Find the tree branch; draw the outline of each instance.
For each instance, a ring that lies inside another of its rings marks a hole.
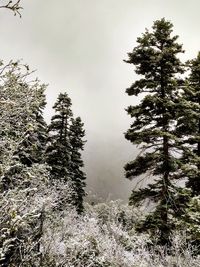
[[[13,2],[12,0],[8,1],[10,2],[6,2],[8,3],[4,5],[0,5],[0,8],[5,8],[11,10],[13,12],[14,12],[15,17],[17,15],[19,15],[21,18],[21,11],[23,8],[20,4],[21,0],[17,0]]]

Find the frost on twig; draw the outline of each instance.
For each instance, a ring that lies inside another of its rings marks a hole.
[[[5,4],[1,4],[0,7],[1,8],[5,8],[11,10],[13,12],[14,12],[15,17],[17,15],[19,15],[21,18],[21,10],[23,9],[21,5],[19,4],[21,4],[21,0],[13,1],[11,0],[5,3]],[[2,3],[2,0],[0,0],[0,4],[1,2]]]

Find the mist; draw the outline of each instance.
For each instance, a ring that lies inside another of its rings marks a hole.
[[[22,59],[24,63],[28,63],[32,69],[37,69],[36,74],[42,82],[49,84],[46,92],[48,104],[44,115],[48,123],[53,114],[52,107],[59,92],[67,92],[72,99],[74,116],[80,116],[85,124],[86,136],[87,141],[83,155],[87,177],[87,190],[92,193],[104,199],[115,199],[120,198],[126,201],[136,182],[124,178],[123,166],[137,155],[137,149],[124,138],[124,132],[129,128],[131,120],[126,113],[125,108],[129,105],[135,105],[139,100],[135,97],[130,97],[125,94],[125,90],[137,78],[132,66],[123,62],[127,57],[127,53],[131,51],[136,44],[136,40],[146,28],[150,28],[155,20],[164,17],[174,23],[174,33],[180,35],[179,42],[184,44],[185,53],[182,60],[186,60],[196,56],[199,49],[200,38],[198,26],[200,22],[199,11],[200,4],[198,0],[185,1],[143,0],[66,0],[54,1],[24,0],[22,4],[24,8],[21,19],[11,16],[6,10],[0,14],[0,31],[1,41],[0,45],[1,57],[4,61]]]

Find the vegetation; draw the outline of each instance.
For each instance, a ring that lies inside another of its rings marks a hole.
[[[149,180],[146,187],[132,192],[130,199],[131,204],[143,201],[145,198],[149,198],[157,204],[154,212],[149,215],[141,226],[142,230],[149,229],[155,234],[158,229],[160,233],[160,242],[165,245],[169,240],[170,230],[174,228],[171,219],[177,211],[177,207],[175,203],[175,199],[178,191],[172,180],[177,176],[175,175],[180,164],[177,155],[177,151],[179,151],[179,143],[177,137],[174,132],[176,125],[176,112],[179,101],[179,87],[180,81],[178,74],[183,74],[183,68],[178,56],[182,51],[182,45],[177,43],[178,36],[172,36],[172,24],[164,19],[154,22],[153,28],[153,32],[146,31],[141,37],[137,39],[138,46],[134,48],[133,52],[129,54],[129,58],[126,62],[136,65],[136,73],[143,77],[138,80],[129,88],[125,91],[131,96],[146,93],[140,104],[136,106],[129,106],[127,110],[128,114],[135,120],[124,137],[129,140],[134,144],[139,144],[141,152],[136,159],[125,166],[126,173],[126,177],[131,179],[146,172]],[[151,176],[155,177],[153,183]]]
[[[74,189],[73,191],[74,193],[71,201],[76,207],[79,213],[83,212],[83,197],[86,195],[84,190],[85,184],[84,180],[86,179],[85,175],[81,168],[84,166],[81,156],[80,150],[83,150],[84,142],[82,139],[84,137],[85,133],[83,129],[83,124],[81,121],[80,117],[73,119],[73,114],[71,110],[71,100],[66,93],[62,93],[58,95],[58,99],[53,108],[55,109],[56,113],[52,118],[51,123],[48,128],[49,135],[48,138],[46,151],[45,155],[46,161],[51,168],[50,174],[51,174],[50,178],[52,182],[57,181],[64,181],[69,182],[70,180]]]
[[[6,64],[0,61],[0,229],[0,266],[5,267],[52,267],[56,266],[113,267],[147,267],[154,266],[199,267],[200,243],[200,100],[200,54],[194,59],[183,64],[178,57],[183,52],[182,47],[177,41],[179,37],[172,34],[173,27],[172,23],[163,19],[154,22],[152,31],[147,30],[137,41],[137,45],[129,55],[127,62],[134,65],[136,73],[140,76],[127,91],[129,96],[143,96],[139,105],[127,107],[127,112],[133,118],[133,122],[125,137],[140,149],[140,154],[125,166],[126,177],[130,179],[146,175],[148,181],[145,187],[140,187],[132,192],[129,205],[116,201],[106,203],[90,204],[83,200],[86,195],[85,186],[86,175],[83,170],[84,164],[81,153],[84,149],[85,135],[84,125],[80,117],[73,118],[72,103],[67,92],[60,93],[53,107],[55,112],[48,126],[44,119],[43,112],[46,104],[45,93],[46,86],[37,79],[32,78],[33,74],[28,66],[18,62],[11,61]],[[9,1],[0,7],[9,9],[20,16],[20,1]],[[151,212],[144,205],[146,199],[150,200]]]
[[[199,100],[200,71],[199,57],[184,64],[179,60],[178,54],[183,53],[182,46],[177,43],[178,36],[172,36],[173,24],[163,19],[154,22],[151,32],[147,30],[141,37],[136,40],[138,44],[129,55],[129,59],[125,62],[135,65],[135,70],[142,78],[133,83],[126,91],[130,96],[142,94],[143,97],[139,105],[127,107],[127,112],[134,120],[130,128],[125,135],[126,139],[139,146],[140,153],[134,160],[126,164],[125,168],[126,174],[126,178],[132,179],[142,175],[142,179],[148,179],[145,187],[140,187],[133,190],[130,199],[130,205],[140,205],[144,204],[144,200],[148,199],[153,207],[152,211],[147,213],[144,219],[140,221],[136,228],[140,232],[147,232],[151,234],[152,238],[156,235],[160,244],[170,246],[170,237],[174,229],[187,229],[187,241],[199,247],[199,182],[199,115],[200,117]],[[186,67],[188,67],[189,74],[184,79],[182,75],[186,71]]]

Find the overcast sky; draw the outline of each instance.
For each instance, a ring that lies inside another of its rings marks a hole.
[[[130,120],[124,109],[131,104],[135,104],[138,100],[134,97],[130,97],[125,94],[125,89],[130,86],[136,77],[132,66],[123,62],[127,57],[127,52],[131,52],[136,44],[136,39],[147,28],[151,28],[153,21],[164,17],[174,23],[174,33],[180,36],[179,41],[184,44],[185,54],[183,60],[195,57],[200,49],[200,18],[199,14],[200,6],[200,0],[76,0],[23,0],[22,4],[24,8],[21,19],[13,16],[6,10],[0,10],[0,58],[6,61],[12,59],[23,59],[23,63],[28,63],[32,69],[37,69],[37,76],[43,82],[49,84],[47,91],[47,98],[48,104],[45,113],[45,117],[48,122],[52,114],[51,108],[57,97],[58,93],[66,91],[72,99],[74,115],[80,116],[85,124],[87,142],[84,153],[85,168],[87,175],[88,190],[104,198],[109,197],[127,199],[134,184],[124,178],[123,165],[135,157],[136,151],[132,145],[124,139],[123,133],[127,130],[130,124]]]

